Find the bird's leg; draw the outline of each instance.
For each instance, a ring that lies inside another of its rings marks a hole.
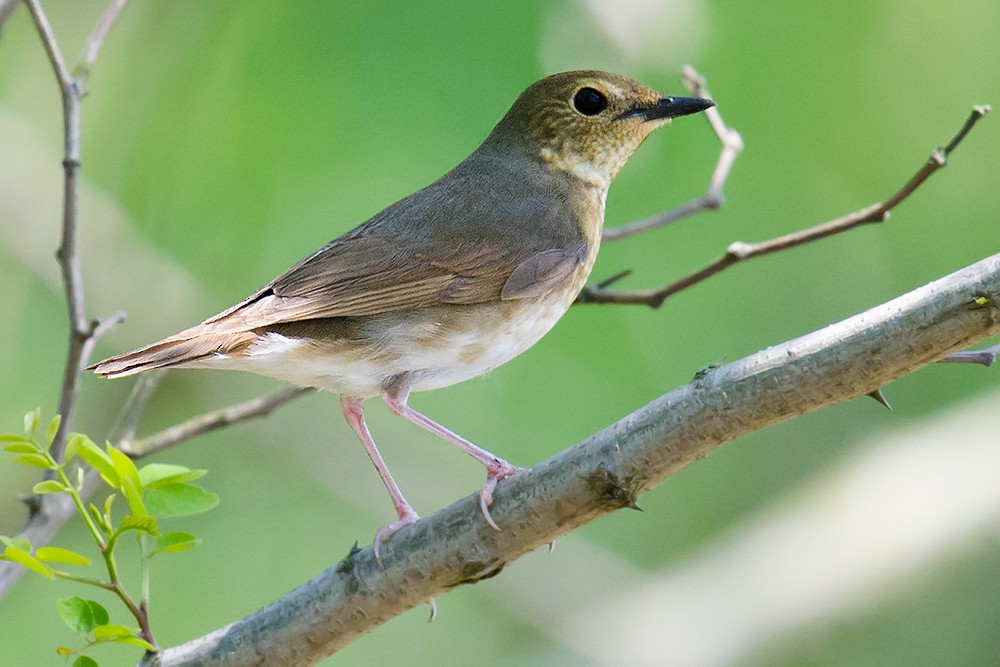
[[[363,399],[353,397],[341,396],[341,405],[345,419],[358,436],[366,452],[376,469],[392,500],[398,519],[377,531],[373,545],[373,550],[376,560],[380,560],[379,548],[381,543],[387,541],[392,534],[401,528],[417,521],[420,517],[406,500],[393,478],[372,437],[363,417]]]
[[[490,515],[489,508],[493,499],[492,494],[499,481],[523,469],[479,447],[430,419],[407,404],[410,389],[400,383],[389,383],[383,391],[382,397],[391,412],[415,424],[455,445],[471,456],[487,469],[487,483],[479,494],[481,511],[488,524],[495,529],[500,529]]]

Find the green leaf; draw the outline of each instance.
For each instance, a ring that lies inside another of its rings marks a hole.
[[[130,477],[124,479],[121,489],[128,504],[131,512],[135,516],[147,516],[149,513],[143,500],[142,494],[136,482],[137,481]]]
[[[35,557],[42,561],[66,563],[66,564],[86,566],[90,564],[90,560],[83,555],[67,549],[55,547],[40,547],[35,553]]]
[[[61,415],[57,414],[50,422],[46,431],[46,443],[49,447],[54,440],[60,424],[61,422]]]
[[[35,453],[39,452],[39,448],[32,443],[21,440],[18,442],[4,446],[5,451],[13,453]]]
[[[53,468],[48,459],[44,456],[40,454],[35,454],[20,454],[14,458],[14,462],[48,470],[53,469]]]
[[[121,487],[121,481],[113,463],[107,453],[103,451],[91,440],[86,435],[74,434],[70,441],[71,445],[75,442],[74,453],[79,455],[87,464],[96,469],[107,484],[117,489]]]
[[[194,484],[173,484],[150,490],[146,495],[146,506],[150,513],[159,517],[172,517],[187,516],[205,512],[215,507],[220,502],[217,494],[208,492]]]
[[[141,488],[142,484],[138,471],[133,461],[125,454],[112,446],[108,443],[106,447],[108,456],[113,464],[120,480],[132,480],[136,489]]]
[[[71,667],[100,667],[98,663],[94,660],[88,656],[84,655],[79,655],[74,661]]]
[[[131,628],[123,625],[111,624],[102,624],[93,628],[93,632],[94,636],[97,641],[105,641],[112,640],[124,637],[129,637],[133,636],[134,632]]]
[[[159,536],[156,540],[154,549],[150,553],[151,556],[159,553],[176,553],[189,550],[200,544],[202,540],[191,533],[183,532],[170,532]]]
[[[34,485],[32,489],[32,493],[41,495],[55,493],[65,492],[69,490],[62,483],[55,480],[45,480]]]
[[[36,408],[36,409],[25,414],[24,419],[24,429],[26,435],[33,435],[37,429],[40,419],[41,413],[40,408]]]
[[[205,475],[208,470],[192,470],[186,467],[178,465],[158,463],[151,463],[138,470],[143,490],[176,483],[190,482]]]
[[[8,546],[3,554],[3,558],[18,563],[50,580],[54,580],[55,576],[52,570],[29,553],[15,546]]]
[[[63,459],[64,457],[64,463],[69,461],[73,457],[77,455],[80,445],[81,440],[85,440],[88,438],[84,434],[76,433],[71,433],[68,438],[66,446],[64,450]]]
[[[15,536],[11,537],[5,536],[0,536],[0,541],[8,547],[12,546],[30,553],[33,549],[29,540],[21,536]]]
[[[0,434],[0,442],[30,442],[30,440],[26,439],[23,434]]]
[[[56,601],[56,609],[58,614],[70,629],[80,635],[86,636],[97,627],[107,624],[109,618],[107,610],[97,602],[76,596],[70,596]]]
[[[134,530],[148,533],[155,536],[159,534],[157,523],[155,518],[147,515],[140,517],[131,515],[123,518],[119,528],[120,531]]]
[[[100,510],[91,502],[88,506],[89,513],[98,527],[103,531],[109,535],[112,531],[111,524],[105,520],[105,516],[101,514]]]
[[[122,637],[115,639],[115,643],[124,644],[138,647],[148,651],[154,651],[157,649],[153,645],[137,636],[133,635],[128,637]]]
[[[111,494],[106,497],[104,504],[104,519],[108,522],[109,526],[113,521],[111,511],[113,502],[116,498],[116,494]]]

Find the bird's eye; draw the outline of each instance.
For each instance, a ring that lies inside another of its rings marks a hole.
[[[606,109],[608,105],[608,101],[605,95],[599,91],[588,87],[584,87],[577,92],[573,99],[573,106],[577,111],[586,116],[594,116]]]

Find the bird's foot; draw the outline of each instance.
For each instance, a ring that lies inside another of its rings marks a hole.
[[[379,529],[376,533],[373,543],[373,551],[376,561],[380,563],[380,545],[388,541],[390,536],[405,526],[415,523],[420,517],[413,509],[408,507],[398,512],[399,516],[398,520]]]
[[[501,529],[493,519],[490,513],[489,508],[493,501],[493,493],[499,481],[525,469],[514,465],[502,459],[494,458],[492,462],[486,466],[487,470],[487,483],[479,493],[480,509],[488,525],[497,530]]]

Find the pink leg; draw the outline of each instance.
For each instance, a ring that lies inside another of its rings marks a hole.
[[[376,469],[392,500],[398,520],[378,530],[373,545],[373,550],[376,560],[380,560],[379,549],[381,543],[387,541],[390,535],[405,526],[413,523],[420,518],[404,497],[384,461],[364,420],[363,413],[363,399],[341,396],[342,409],[346,420],[358,436],[366,452]]]
[[[491,516],[488,509],[492,502],[492,494],[499,481],[522,469],[506,461],[479,447],[430,419],[414,409],[407,404],[409,389],[389,386],[384,391],[382,396],[390,411],[457,446],[475,459],[487,469],[487,482],[480,494],[480,508],[488,524],[495,529],[500,529]]]

